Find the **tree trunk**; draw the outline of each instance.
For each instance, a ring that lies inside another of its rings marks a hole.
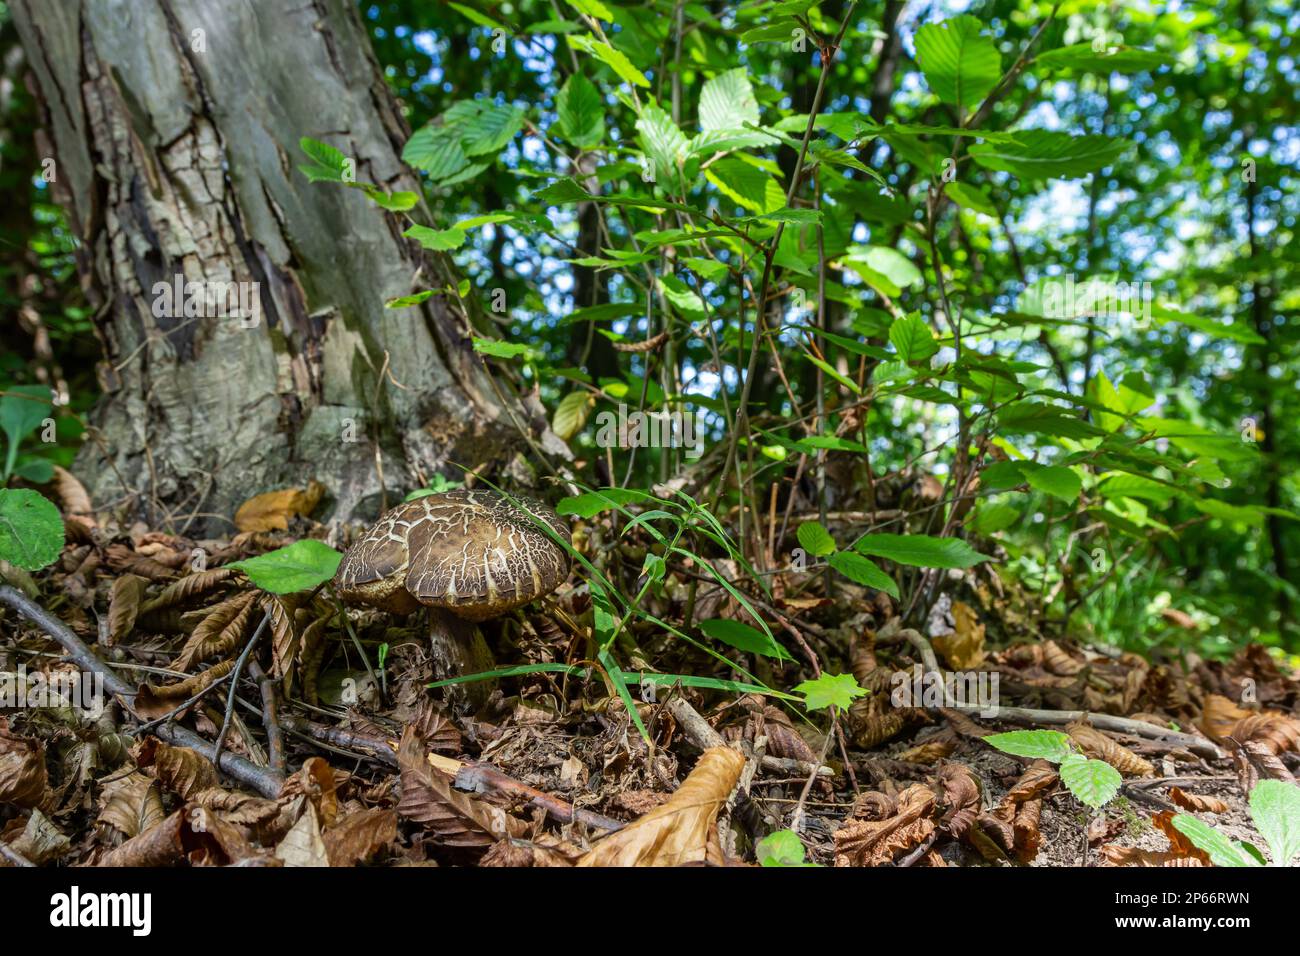
[[[99,505],[122,504],[157,525],[228,532],[234,509],[251,494],[319,479],[330,491],[333,517],[367,516],[437,471],[459,478],[457,466],[498,468],[511,463],[523,414],[515,400],[500,395],[468,340],[481,309],[477,302],[439,294],[412,308],[385,309],[385,301],[420,288],[454,289],[460,278],[448,257],[427,253],[401,234],[405,224],[354,189],[331,183],[310,184],[300,171],[302,135],[329,142],[354,161],[357,180],[420,193],[419,181],[399,160],[409,131],[383,79],[351,0],[59,0],[15,0],[10,4],[33,74],[56,163],[55,192],[80,243],[78,262],[105,353],[98,372],[104,394],[78,468]],[[159,290],[180,281],[244,283],[261,315],[256,323],[229,314],[189,316],[159,303]],[[422,202],[411,215],[427,222]]]

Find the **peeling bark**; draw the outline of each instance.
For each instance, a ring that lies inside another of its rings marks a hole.
[[[479,315],[477,303],[439,296],[407,309],[384,309],[385,300],[412,292],[417,271],[421,287],[455,287],[460,278],[447,256],[429,254],[403,237],[400,219],[375,207],[360,190],[306,181],[297,140],[304,135],[330,143],[355,161],[356,177],[392,190],[420,191],[418,180],[399,160],[409,131],[370,51],[367,34],[349,0],[65,0],[15,0],[10,6],[29,60],[57,166],[56,194],[81,245],[76,256],[105,354],[98,370],[105,396],[91,421],[96,430],[77,468],[101,506],[120,502],[157,525],[229,531],[228,517],[249,495],[318,478],[329,488],[335,518],[373,515],[381,497],[378,455],[389,495],[440,470],[506,464],[520,435],[468,339]],[[186,281],[257,283],[261,320],[255,326],[229,315],[156,316],[156,283],[173,283],[178,274]],[[427,222],[423,204],[412,215]]]

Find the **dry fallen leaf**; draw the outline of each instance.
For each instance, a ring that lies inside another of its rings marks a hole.
[[[383,848],[393,843],[397,837],[397,811],[390,809],[371,808],[350,814],[322,834],[330,866],[341,867],[353,866],[367,861]]]
[[[1105,761],[1123,774],[1142,776],[1153,776],[1155,771],[1154,766],[1118,743],[1104,733],[1086,724],[1075,723],[1066,727],[1066,732],[1083,753],[1089,757]]]
[[[143,597],[149,582],[146,578],[128,573],[119,576],[113,583],[108,616],[109,624],[107,646],[112,646],[130,633],[140,612]]]
[[[288,529],[290,520],[296,516],[308,517],[319,503],[325,492],[325,486],[312,479],[306,489],[291,488],[272,491],[257,495],[244,502],[237,511],[234,520],[239,532],[263,532]]]
[[[834,834],[836,866],[876,866],[893,861],[901,854],[922,844],[934,831],[934,824],[928,817],[935,805],[935,794],[929,787],[915,783],[898,795],[896,814],[887,819],[878,821],[862,820],[848,822]]]
[[[137,766],[144,768],[153,768],[155,776],[163,786],[185,800],[198,791],[216,787],[220,784],[217,772],[211,761],[191,748],[172,746],[154,737],[147,737],[137,745],[135,752]]]
[[[1289,751],[1300,751],[1300,722],[1277,711],[1253,711],[1240,708],[1227,698],[1220,695],[1210,694],[1205,701],[1200,727],[1205,733],[1219,743],[1225,743],[1230,738],[1240,743],[1255,742],[1262,744],[1274,755]]]
[[[960,601],[953,601],[951,610],[955,625],[954,632],[934,638],[933,646],[952,670],[971,670],[979,667],[985,661],[985,625],[979,622],[976,612],[968,605]]]
[[[7,721],[0,717],[0,804],[8,803],[24,808],[42,807],[50,795],[45,759],[44,747],[39,741],[20,736],[9,731]]]
[[[602,839],[578,861],[577,866],[676,866],[705,862],[709,835],[719,811],[735,786],[745,765],[745,756],[727,747],[719,746],[706,750],[692,772],[665,804],[641,817],[624,828]]]
[[[1190,794],[1176,786],[1169,789],[1169,797],[1172,802],[1185,809],[1213,813],[1225,813],[1229,808],[1225,802],[1212,796],[1204,795]]]
[[[318,818],[314,807],[309,801],[304,804],[304,811],[298,820],[275,849],[275,855],[286,867],[325,867],[329,865],[326,847],[321,835]]]

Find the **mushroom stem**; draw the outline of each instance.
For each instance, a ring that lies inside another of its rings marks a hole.
[[[431,657],[433,661],[435,681],[475,674],[493,669],[495,663],[492,654],[478,625],[435,607],[429,607]],[[495,678],[448,685],[443,689],[453,709],[462,714],[474,713],[485,704],[496,684]]]

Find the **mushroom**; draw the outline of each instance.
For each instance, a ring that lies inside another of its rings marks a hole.
[[[568,553],[555,539],[571,541],[568,527],[552,509],[532,501],[520,501],[525,511],[495,491],[458,489],[412,499],[388,511],[346,551],[333,582],[342,600],[408,615],[422,606],[430,608],[432,652],[439,678],[492,669],[492,658],[476,623],[500,616],[553,591],[568,576]],[[457,704],[482,704],[488,693],[487,681],[454,686],[453,699]],[[544,521],[556,538],[538,526]]]

